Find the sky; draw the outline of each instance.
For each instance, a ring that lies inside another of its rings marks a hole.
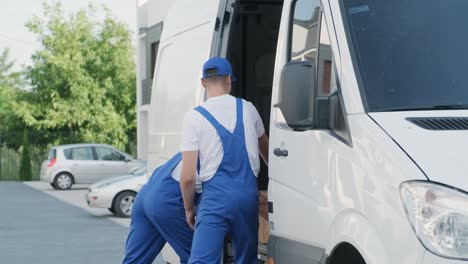
[[[0,53],[6,48],[10,48],[10,58],[15,60],[16,65],[15,69],[20,69],[22,65],[26,65],[30,63],[30,58],[35,49],[41,48],[35,35],[31,33],[26,29],[25,24],[34,14],[42,15],[42,0],[1,0],[0,11]],[[99,7],[104,4],[108,6],[114,15],[120,20],[128,24],[131,29],[135,32],[136,24],[136,0],[60,0],[66,11],[76,11],[82,7],[86,7],[90,2]]]

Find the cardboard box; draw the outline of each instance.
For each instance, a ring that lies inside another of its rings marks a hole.
[[[268,243],[269,235],[269,230],[268,209],[268,202],[267,191],[259,191],[258,198],[259,196],[259,243],[266,244]]]

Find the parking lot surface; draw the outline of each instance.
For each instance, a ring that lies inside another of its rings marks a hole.
[[[0,263],[11,263],[26,264],[33,263],[42,264],[65,263],[73,264],[78,263],[97,263],[101,264],[110,263],[121,263],[124,253],[125,242],[128,231],[129,219],[121,219],[113,216],[105,209],[97,209],[87,208],[84,196],[87,188],[78,186],[76,189],[68,191],[55,191],[48,184],[35,182],[25,184],[18,182],[0,182],[0,197],[2,201],[0,219]],[[160,259],[154,263],[161,263]]]
[[[114,216],[111,212],[104,208],[93,208],[88,206],[86,202],[85,196],[87,192],[89,185],[74,185],[71,190],[61,191],[53,189],[50,184],[43,182],[26,182],[23,183],[35,189],[45,193],[59,200],[71,205],[82,209],[86,211],[93,216],[100,218],[104,218],[116,223],[125,227],[130,227],[130,219],[126,218],[121,218]]]

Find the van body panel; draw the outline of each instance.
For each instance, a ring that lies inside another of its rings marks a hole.
[[[167,40],[175,36],[207,23],[213,25],[212,29],[214,32],[214,27],[217,16],[218,16],[220,4],[226,1],[214,0],[205,0],[201,1],[191,0],[177,0],[169,10],[168,14],[164,22],[164,29],[161,41]],[[213,32],[211,32],[211,36],[208,36],[210,41],[212,40]]]
[[[269,198],[273,205],[273,213],[269,215],[272,223],[272,235],[298,241],[320,248],[325,248],[327,255],[332,254],[335,247],[343,242],[349,242],[359,250],[368,263],[385,263],[384,261],[372,262],[377,259],[382,260],[382,256],[388,256],[387,263],[403,260],[399,263],[420,263],[423,250],[408,222],[400,201],[398,187],[401,182],[413,179],[426,179],[424,175],[393,140],[366,114],[347,116],[353,141],[353,148],[335,139],[331,133],[324,131],[291,132],[299,135],[285,136],[280,129],[271,127],[272,144],[276,143],[277,137],[281,135],[285,148],[289,150],[289,156],[280,160],[272,154],[270,160],[270,173]],[[297,142],[290,144],[293,137],[298,137]],[[295,152],[300,152],[301,158],[295,157]],[[412,248],[414,253],[408,254],[408,248]],[[293,157],[296,161],[285,161]]]
[[[211,0],[207,1],[179,0],[174,5],[169,12],[165,21],[154,76],[149,129],[148,168],[149,172],[163,163],[180,150],[180,140],[183,120],[185,113],[203,101],[204,97],[204,90],[200,84],[201,72],[201,65],[210,57],[213,41],[217,36],[215,29],[216,19],[221,7],[224,8],[224,1]]]
[[[468,130],[427,130],[416,125],[407,120],[407,118],[448,117],[468,117],[468,110],[458,110],[456,111],[429,111],[372,113],[370,114],[379,124],[408,154],[422,169],[428,178],[432,181],[443,183],[468,192],[468,181],[465,174],[468,170],[468,164],[466,161],[466,151],[468,148]]]
[[[393,243],[386,241],[386,233],[382,233],[380,229],[386,228],[393,219],[390,215],[387,219],[382,218],[383,222],[378,225],[369,222],[367,218],[360,212],[353,210],[345,210],[336,216],[333,223],[330,228],[332,240],[326,250],[326,255],[332,255],[334,250],[342,243],[349,243],[358,250],[366,262],[366,264],[381,264],[404,263],[421,263],[425,252],[425,250],[416,238],[409,241],[401,241],[407,248],[399,248],[391,249]],[[401,231],[410,231],[404,235],[405,237],[414,236],[411,231],[405,228]]]
[[[427,251],[426,250],[422,264],[465,264],[468,262],[464,261],[458,260],[453,260],[440,257],[433,254]]]

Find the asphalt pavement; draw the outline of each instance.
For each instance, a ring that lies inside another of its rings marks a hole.
[[[0,182],[0,198],[2,202],[0,208],[0,263],[30,264],[28,263],[45,264],[65,263],[72,264],[84,263],[91,264],[121,263],[124,253],[125,242],[128,232],[129,219],[119,219],[112,216],[104,209],[98,209],[90,210],[70,201],[84,200],[83,194],[86,190],[70,191],[58,191],[45,188],[40,184],[29,183],[29,185],[18,182]],[[154,263],[162,263],[160,259]]]

